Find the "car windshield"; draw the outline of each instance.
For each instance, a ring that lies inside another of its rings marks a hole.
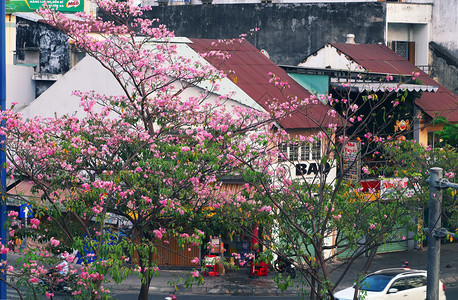
[[[364,290],[368,291],[379,292],[384,290],[386,286],[390,281],[393,277],[394,276],[382,275],[371,275],[367,277],[361,282],[360,289],[360,290]]]

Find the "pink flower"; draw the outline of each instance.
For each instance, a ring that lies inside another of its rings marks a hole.
[[[190,151],[190,148],[187,146],[185,146],[181,148],[182,153],[183,152],[187,152]]]
[[[199,275],[199,271],[195,270],[197,271],[192,271],[190,272],[193,278],[194,277],[198,277]]]
[[[447,179],[450,179],[455,177],[455,174],[453,172],[449,172],[444,174]]]
[[[39,281],[37,277],[33,277],[29,279],[29,282],[32,283],[37,283]]]
[[[160,230],[153,230],[153,232],[156,238],[161,239],[162,239],[163,234],[162,233]]]
[[[258,211],[263,212],[263,211],[270,212],[272,210],[271,206],[264,206]]]
[[[376,225],[374,224],[370,224],[370,229],[375,229],[376,227]]]
[[[32,218],[30,221],[31,225],[32,223],[32,228],[36,229],[40,223],[40,220],[35,218]]]
[[[94,206],[92,210],[93,210],[94,213],[98,214],[102,212],[103,210],[103,208],[99,205],[95,205],[97,206]]]
[[[200,258],[196,257],[190,261],[192,262],[190,263],[197,264],[198,264],[200,260],[198,259]]]
[[[18,216],[18,212],[14,211],[10,211],[8,214],[9,217],[13,217],[11,216],[16,217]]]
[[[60,243],[60,241],[55,239],[54,238],[53,236],[50,240],[50,242],[53,247],[57,247]]]

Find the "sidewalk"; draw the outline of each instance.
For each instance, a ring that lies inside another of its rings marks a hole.
[[[182,283],[177,285],[177,290],[167,282],[174,280],[178,277],[186,278],[190,272],[185,270],[168,270],[163,268],[160,272],[159,277],[153,279],[150,288],[150,294],[165,294],[169,293],[184,294],[216,294],[239,295],[288,295],[297,294],[297,288],[289,288],[283,293],[278,289],[274,279],[278,273],[274,271],[270,271],[267,276],[254,277],[249,275],[249,268],[244,268],[237,270],[227,270],[225,275],[213,277],[204,276],[204,283],[199,286],[195,285],[189,288],[185,287]],[[374,259],[369,271],[372,272],[381,269],[399,267],[404,261],[408,261],[411,269],[427,269],[427,248],[420,250],[413,250],[382,254],[378,254]],[[441,254],[440,277],[446,286],[453,286],[458,284],[458,244],[445,244],[441,245]],[[356,260],[336,290],[345,288],[353,284],[358,272],[362,269],[366,258],[362,257]],[[112,292],[115,294],[124,290],[127,284],[130,289],[140,287],[138,278],[129,278],[128,282],[124,282],[119,286],[112,286]],[[336,280],[342,271],[338,269],[331,276],[332,280]],[[330,267],[337,267],[339,263],[335,261]]]

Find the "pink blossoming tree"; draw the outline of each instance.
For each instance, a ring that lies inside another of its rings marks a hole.
[[[209,213],[204,208],[221,206],[221,177],[232,173],[240,164],[234,157],[246,155],[250,150],[246,133],[255,130],[261,131],[269,116],[241,105],[232,107],[226,105],[227,96],[216,97],[212,92],[217,90],[219,80],[225,76],[214,68],[178,55],[176,44],[170,43],[174,35],[155,20],[141,19],[144,9],[125,2],[97,1],[106,19],[102,20],[83,13],[77,14],[79,21],[69,20],[66,15],[46,9],[41,11],[50,25],[60,29],[68,35],[70,42],[94,58],[112,74],[124,91],[123,95],[110,97],[91,91],[76,91],[86,115],[79,117],[69,114],[61,117],[24,119],[15,110],[6,110],[2,115],[9,172],[15,178],[33,182],[33,189],[42,196],[31,200],[37,219],[24,235],[42,243],[42,247],[26,249],[22,270],[16,270],[22,277],[18,282],[29,287],[35,294],[52,292],[36,284],[47,271],[46,264],[49,259],[56,259],[51,254],[64,253],[69,261],[74,261],[76,249],[85,265],[79,268],[72,267],[70,272],[79,274],[78,284],[72,294],[82,299],[108,298],[111,292],[105,285],[109,276],[118,284],[131,272],[137,272],[141,281],[139,299],[147,299],[151,280],[157,273],[157,249],[166,248],[172,238],[185,248],[200,245],[204,236],[202,229]],[[13,239],[21,230],[19,223],[13,215],[13,221],[10,233]],[[203,82],[210,86],[207,90],[200,89],[197,85]],[[191,277],[198,277],[198,272],[194,271]]]

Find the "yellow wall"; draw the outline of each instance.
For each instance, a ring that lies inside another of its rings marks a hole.
[[[443,127],[443,125],[438,125],[434,126],[430,125],[428,126],[422,127],[419,132],[419,141],[421,145],[427,146],[428,138],[428,132],[432,132],[441,131]]]
[[[84,3],[84,12],[86,13],[90,13],[94,15],[96,15],[96,13],[97,5],[91,1],[87,0],[85,0]]]
[[[5,18],[5,35],[6,49],[5,47],[6,55],[6,64],[13,64],[14,50],[15,52],[16,46],[16,17],[12,15],[6,15]]]

